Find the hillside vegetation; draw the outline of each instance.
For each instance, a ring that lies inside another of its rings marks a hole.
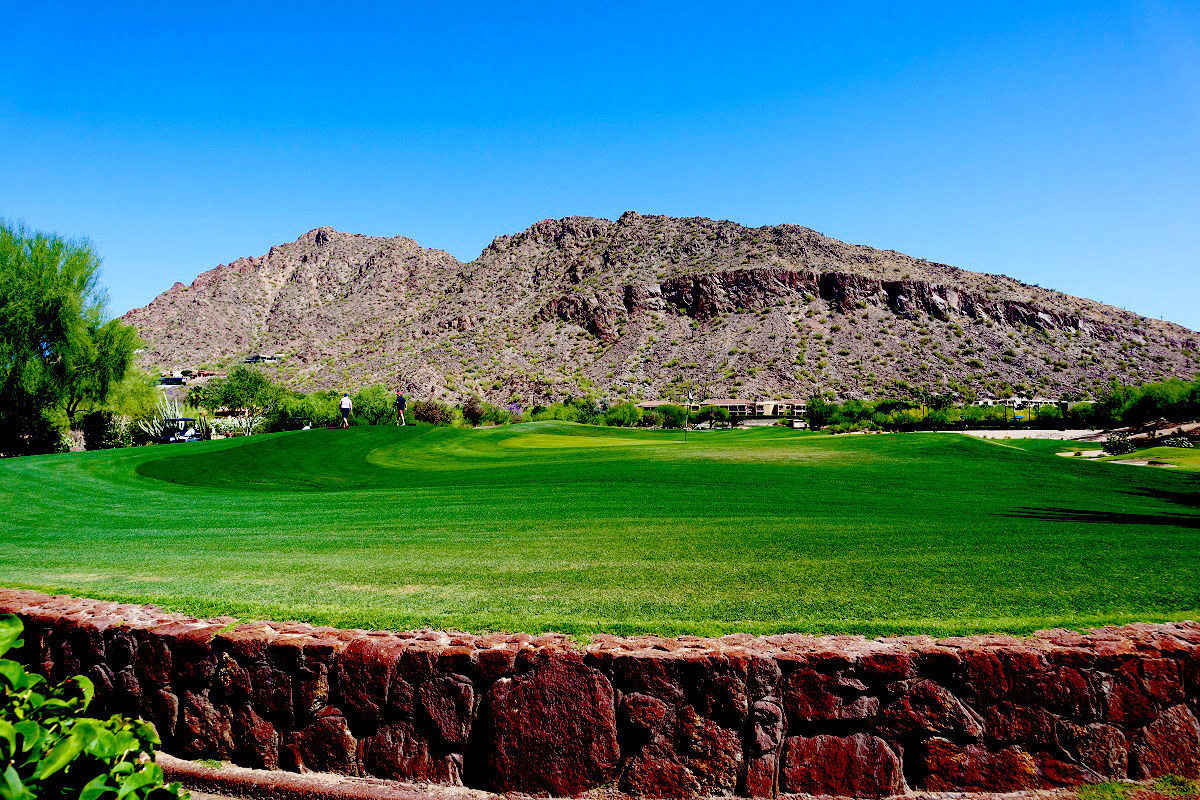
[[[154,368],[221,367],[255,353],[282,354],[285,362],[269,368],[293,388],[349,390],[381,381],[425,399],[458,401],[474,393],[493,403],[535,403],[595,392],[611,397],[680,398],[690,390],[702,397],[807,397],[826,390],[844,398],[901,397],[920,392],[959,395],[1024,393],[1081,399],[1117,378],[1128,383],[1197,376],[1200,336],[1188,329],[1000,276],[986,275],[836,240],[793,224],[750,229],[732,222],[628,213],[616,221],[577,217],[539,222],[520,234],[499,237],[468,265],[402,237],[376,238],[318,228],[259,257],[244,258],[202,273],[189,287],[178,283],[147,306],[126,315],[148,343],[144,363]]]

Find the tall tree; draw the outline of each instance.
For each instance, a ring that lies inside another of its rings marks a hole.
[[[82,404],[102,404],[112,389],[130,370],[138,342],[134,329],[116,320],[105,321],[106,295],[99,283],[100,260],[89,243],[29,230],[25,226],[0,220],[0,453],[12,455],[56,450],[62,436],[54,417],[71,419]]]

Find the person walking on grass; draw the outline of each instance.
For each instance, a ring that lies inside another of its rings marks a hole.
[[[401,426],[406,425],[405,417],[405,413],[407,406],[407,401],[401,390],[396,390],[395,404],[395,408],[397,416],[397,425]]]
[[[343,395],[339,404],[343,419],[341,428],[346,429],[349,427],[349,417],[350,413],[353,408],[353,403],[348,393]]]

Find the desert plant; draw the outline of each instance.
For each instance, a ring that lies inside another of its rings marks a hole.
[[[175,418],[192,418],[196,420],[196,430],[203,436],[207,437],[210,427],[207,417],[196,409],[185,404],[174,397],[165,394],[160,396],[155,410],[149,419],[138,421],[138,428],[152,440],[157,440],[167,432],[169,426],[167,420]],[[262,421],[260,416],[255,421],[251,421],[251,431],[254,425]],[[248,421],[238,418],[240,423],[244,425]]]
[[[102,405],[131,369],[138,341],[135,329],[119,320],[106,320],[106,294],[99,283],[100,259],[90,242],[68,240],[57,235],[29,230],[24,225],[0,219],[0,452],[14,455],[53,451],[59,445],[61,421],[74,422],[77,410]]]
[[[1192,448],[1192,444],[1187,438],[1180,436],[1175,436],[1164,440],[1163,445],[1168,447],[1183,448]]]
[[[415,401],[410,406],[413,419],[433,425],[448,425],[452,423],[454,416],[452,411],[449,407],[435,401]]]
[[[387,387],[380,385],[375,385],[366,388],[353,395],[353,419],[356,424],[381,425],[395,422],[394,395]]]
[[[40,798],[78,798],[82,800],[163,800],[190,796],[177,782],[165,786],[163,771],[154,761],[154,747],[161,742],[151,724],[115,715],[106,720],[82,717],[95,692],[91,680],[80,675],[51,687],[42,677],[28,672],[16,661],[0,658],[0,795],[6,800],[34,800]],[[0,656],[21,645],[22,621],[13,614],[0,615]]]
[[[687,412],[683,407],[672,404],[665,404],[658,407],[657,410],[662,417],[662,423],[663,427],[672,428],[682,428],[685,423]]]
[[[98,411],[90,411],[82,417],[82,425],[85,447],[88,450],[113,449],[132,445],[132,420],[127,416],[109,411]]]
[[[462,408],[462,413],[465,420],[474,427],[479,425],[484,415],[484,405],[478,396],[472,396],[467,399]]]
[[[1103,446],[1103,450],[1110,455],[1123,455],[1131,453],[1136,449],[1134,444],[1125,433],[1113,433],[1108,436],[1106,441]]]
[[[729,410],[725,408],[712,405],[705,405],[700,410],[697,416],[697,422],[709,422],[714,428],[719,424],[724,425],[728,425],[731,416]]]
[[[605,413],[604,417],[606,425],[621,427],[635,427],[642,418],[642,412],[634,403],[626,402],[614,406]]]

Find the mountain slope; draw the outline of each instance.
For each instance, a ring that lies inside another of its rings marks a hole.
[[[374,381],[403,386],[422,397],[457,398],[475,392],[493,401],[542,400],[593,389],[609,396],[674,397],[695,389],[703,396],[805,397],[826,389],[844,397],[889,395],[913,390],[1004,395],[1005,391],[1083,397],[1115,376],[1129,382],[1194,376],[1200,364],[1197,332],[1059,292],[833,239],[794,224],[750,229],[732,222],[626,213],[618,221],[577,217],[539,222],[519,234],[498,237],[477,259],[465,265],[443,251],[422,248],[410,239],[369,237],[319,228],[256,258],[244,258],[201,274],[191,286],[177,284],[147,306],[125,315],[147,341],[146,362],[161,369],[229,364],[251,353],[284,353],[277,377],[298,388],[354,388]]]

